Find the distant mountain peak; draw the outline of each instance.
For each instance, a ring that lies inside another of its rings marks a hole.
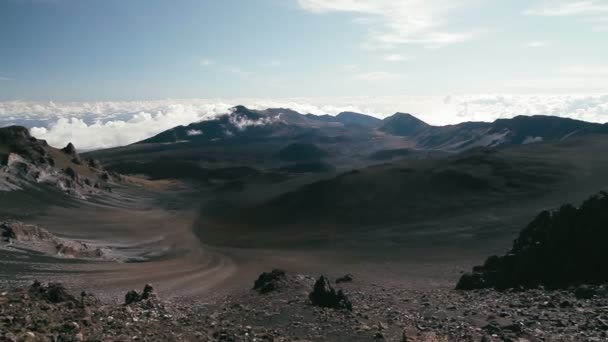
[[[397,112],[397,113],[384,119],[382,124],[378,130],[395,135],[406,136],[414,135],[427,128],[431,126],[425,122],[408,113]]]
[[[238,105],[230,109],[230,111],[229,115],[234,115],[252,120],[257,120],[263,117],[258,111],[251,110],[248,108],[242,105]]]
[[[426,124],[426,123],[413,115],[409,113],[399,112],[397,112],[391,116],[387,118],[384,120],[392,118],[397,119],[406,119],[415,120]]]

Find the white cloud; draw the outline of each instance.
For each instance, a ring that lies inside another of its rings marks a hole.
[[[253,126],[264,126],[280,120],[280,114],[272,117],[267,117],[261,118],[257,120],[253,120],[243,116],[231,116],[229,119],[230,123],[234,125],[237,129],[242,131],[248,127]]]
[[[348,12],[375,18],[380,20],[361,21],[358,17],[358,22],[370,26],[370,46],[390,48],[402,44],[420,44],[432,47],[438,47],[470,40],[480,35],[480,30],[457,30],[450,27],[450,19],[456,15],[458,10],[469,7],[476,1],[466,0],[457,1],[449,0],[344,0],[297,0],[302,9],[315,13],[342,12]]]
[[[201,135],[204,133],[200,130],[191,129],[186,132],[188,136],[196,136]]]
[[[0,81],[11,81],[12,79],[8,77],[4,77],[0,76]]]
[[[357,80],[370,82],[385,81],[392,80],[400,76],[397,74],[384,71],[372,71],[374,72],[370,72],[358,74],[354,76],[354,79]]]
[[[385,61],[392,62],[399,62],[409,60],[409,57],[404,56],[399,54],[388,54],[390,55],[386,55],[381,58]]]
[[[551,43],[547,41],[531,41],[526,44],[527,47],[534,48],[539,48],[546,47],[551,45]]]
[[[608,94],[598,95],[503,95],[499,94],[465,95],[452,95],[446,96],[414,96],[302,98],[262,99],[204,99],[118,102],[32,102],[15,101],[0,102],[0,125],[7,125],[17,118],[22,119],[39,120],[31,130],[33,135],[46,140],[53,146],[62,147],[72,140],[78,149],[105,148],[129,144],[152,136],[170,128],[216,117],[227,112],[233,106],[241,104],[253,109],[280,108],[290,108],[301,113],[324,114],[334,115],[344,111],[366,113],[381,118],[391,115],[396,112],[409,112],[427,122],[436,125],[452,124],[467,121],[490,121],[500,118],[508,118],[518,115],[554,115],[596,122],[608,122]]]

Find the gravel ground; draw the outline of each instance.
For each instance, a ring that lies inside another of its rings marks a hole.
[[[128,305],[103,303],[94,296],[85,293],[72,296],[59,285],[35,284],[29,287],[7,289],[0,291],[0,340],[9,341],[297,341],[567,341],[608,341],[608,290],[603,286],[585,286],[574,289],[551,291],[540,289],[500,292],[492,290],[458,291],[447,288],[424,290],[384,286],[358,280],[355,274],[354,280],[330,285],[338,289],[342,289],[352,304],[352,310],[328,308],[314,306],[309,297],[316,279],[310,276],[288,274],[263,294],[256,290],[242,289],[209,300],[188,298],[167,300],[160,299],[154,294]]]

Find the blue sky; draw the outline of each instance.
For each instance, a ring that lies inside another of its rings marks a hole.
[[[434,125],[471,121],[489,121],[521,115],[545,114],[605,123],[608,117],[608,0],[0,0],[0,126],[19,124],[28,127],[34,135],[60,147],[71,141],[84,150],[129,144],[178,125],[213,118],[239,103],[253,108],[288,107],[304,113],[329,114],[352,110],[382,118],[397,112],[408,112]]]
[[[530,94],[596,94],[608,91],[608,0],[545,1],[541,0],[373,0],[173,0],[0,0],[0,100],[81,101],[149,100],[171,98],[250,98],[433,95],[490,93]]]

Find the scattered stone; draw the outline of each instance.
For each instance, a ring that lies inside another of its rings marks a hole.
[[[354,280],[354,276],[350,274],[347,274],[337,279],[336,280],[336,284],[342,283],[351,282]]]

